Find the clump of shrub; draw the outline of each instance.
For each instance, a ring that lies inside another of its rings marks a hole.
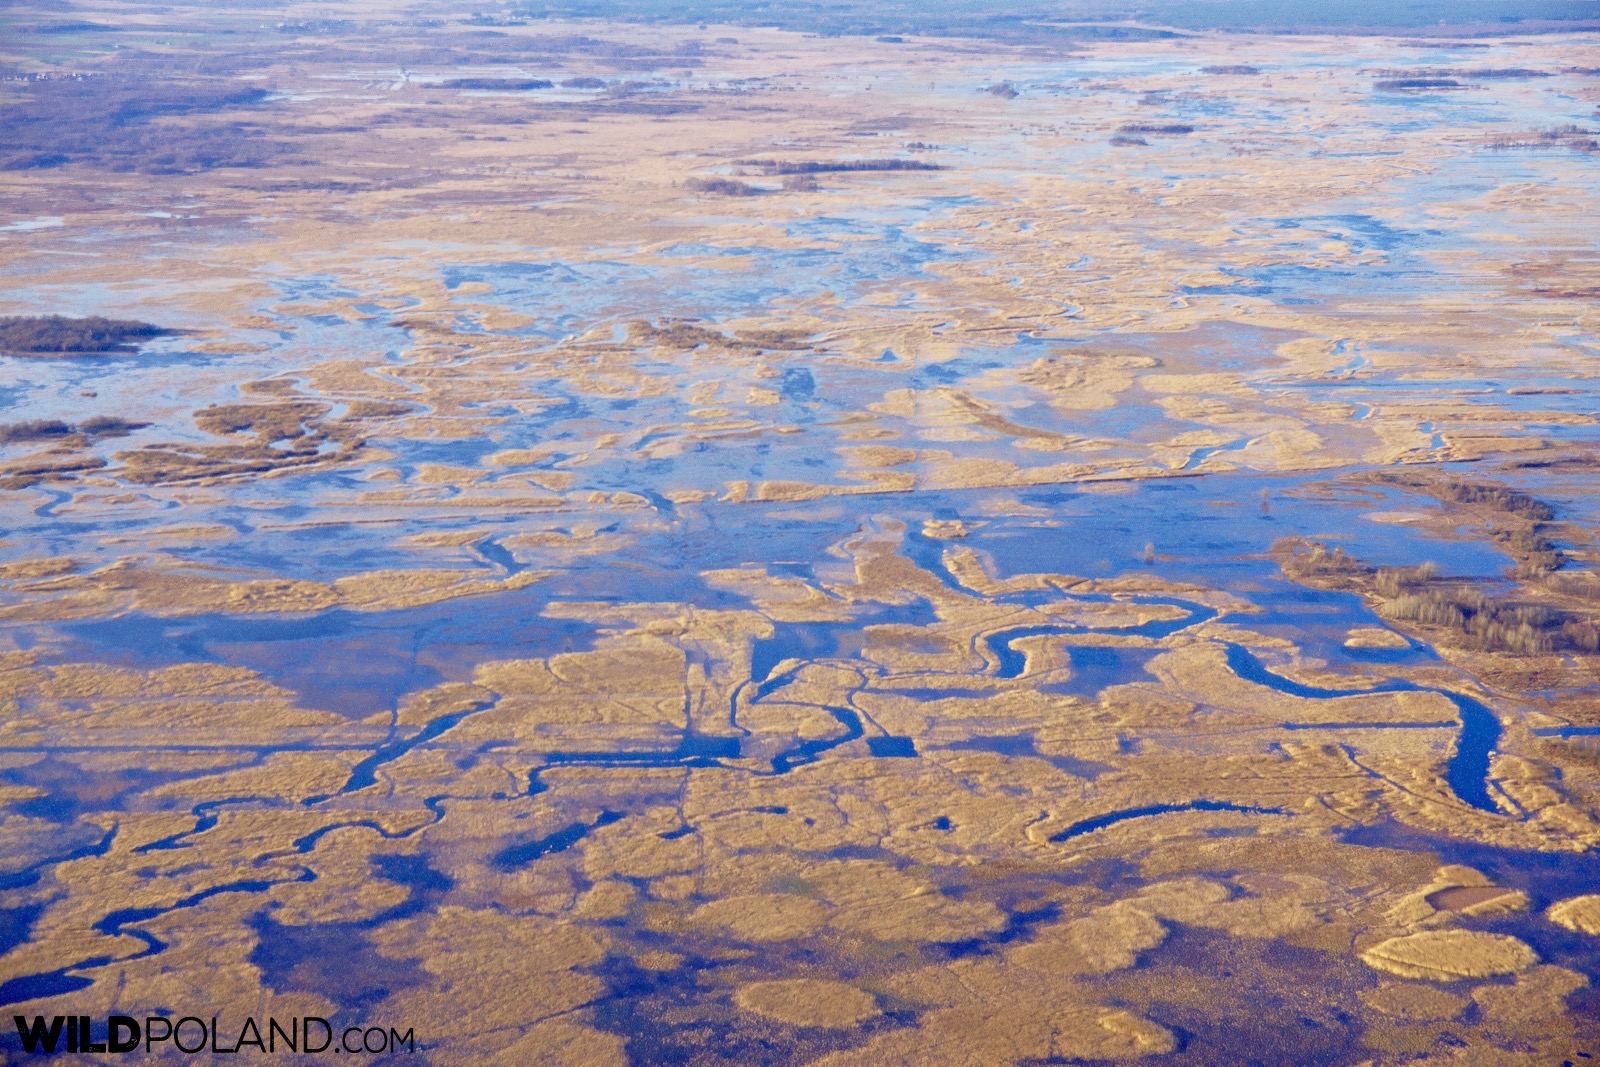
[[[1488,147],[1496,149],[1565,147],[1582,152],[1600,151],[1600,141],[1595,138],[1596,131],[1574,124],[1565,124],[1529,133],[1500,136],[1488,142]]]
[[[56,440],[77,434],[92,437],[117,437],[126,436],[135,430],[147,427],[149,423],[132,421],[112,416],[97,416],[86,420],[75,426],[60,420],[28,420],[16,423],[0,424],[0,445]]]
[[[1373,575],[1375,569],[1347,553],[1342,546],[1329,547],[1319,543],[1313,543],[1303,549],[1294,551],[1282,564],[1282,569],[1292,578],[1325,582],[1329,579],[1341,579],[1345,585],[1352,580],[1366,580]]]
[[[553,82],[543,79],[451,78],[439,84],[442,88],[453,89],[515,91],[548,89],[553,87]]]
[[[1387,483],[1420,491],[1446,502],[1486,507],[1535,522],[1548,522],[1555,518],[1554,509],[1548,504],[1528,494],[1492,483],[1474,482],[1458,477],[1426,478],[1409,478],[1402,474],[1391,474],[1379,479]]]
[[[669,319],[657,325],[646,321],[636,321],[629,324],[628,337],[633,344],[675,348],[686,351],[704,346],[723,347],[729,343],[729,338],[720,332],[700,325],[694,320]]]
[[[1485,80],[1496,79],[1523,79],[1552,77],[1554,73],[1530,68],[1479,68],[1453,71],[1451,73],[1471,79]]]
[[[1473,508],[1490,513],[1490,535],[1496,544],[1516,561],[1516,576],[1524,579],[1548,574],[1565,566],[1566,556],[1543,532],[1542,525],[1556,519],[1555,511],[1550,505],[1526,493],[1493,483],[1475,482],[1456,476],[1415,475],[1405,472],[1384,472],[1375,476],[1374,481],[1430,496],[1443,503]]]
[[[29,420],[23,422],[8,424],[0,424],[0,444],[20,443],[52,439],[67,436],[73,432],[72,427],[66,423],[58,420]]]
[[[1592,653],[1600,650],[1600,627],[1593,619],[1577,617],[1543,605],[1509,604],[1496,600],[1471,587],[1453,586],[1405,594],[1379,604],[1378,611],[1390,619],[1415,621],[1425,625],[1455,631],[1486,650],[1526,655],[1544,654],[1564,650]]]
[[[1600,622],[1580,606],[1575,611],[1547,605],[1518,602],[1491,595],[1477,584],[1441,576],[1432,562],[1408,567],[1372,567],[1340,548],[1315,543],[1298,545],[1280,564],[1286,576],[1310,585],[1356,591],[1376,600],[1376,610],[1390,620],[1411,622],[1453,633],[1460,644],[1488,651],[1527,655],[1567,652],[1594,653],[1600,650]],[[1600,599],[1600,583],[1591,579],[1559,582],[1548,578],[1541,585],[1551,592],[1570,594],[1568,586]]]
[[[0,128],[0,170],[28,170],[78,164],[114,171],[159,174],[191,173],[215,168],[258,166],[283,155],[289,147],[225,113],[265,104],[269,94],[259,87],[243,88],[230,79],[225,83],[193,78],[95,75],[86,77],[29,79],[20,95],[8,95]],[[183,123],[150,121],[169,116],[185,116]]]
[[[763,192],[760,188],[735,179],[721,178],[688,178],[684,185],[692,192],[723,196],[742,197],[758,196]]]
[[[127,436],[136,430],[146,428],[152,424],[145,422],[127,420],[117,416],[96,416],[79,423],[77,427],[78,432],[94,437],[120,437]]]
[[[883,171],[935,171],[943,169],[940,165],[921,160],[893,158],[818,161],[740,160],[737,165],[754,168],[766,175],[786,175]]]
[[[1380,91],[1395,92],[1447,89],[1459,89],[1463,87],[1459,81],[1449,78],[1398,78],[1380,80],[1374,83],[1374,88]]]
[[[1391,599],[1406,595],[1413,589],[1425,585],[1434,578],[1437,572],[1437,566],[1429,561],[1414,567],[1401,567],[1379,568],[1373,573],[1373,586],[1379,596]]]
[[[149,340],[170,332],[160,327],[139,321],[110,319],[99,316],[73,318],[52,315],[35,317],[0,317],[0,352],[35,354],[125,352],[133,350],[132,342]]]
[[[1194,132],[1195,127],[1189,124],[1177,123],[1127,123],[1119,127],[1117,133],[1125,135],[1143,135],[1148,134],[1170,136],[1185,135]]]
[[[1568,573],[1556,573],[1543,576],[1540,580],[1540,585],[1558,595],[1600,604],[1600,576],[1591,571],[1579,571]]]
[[[1476,80],[1526,79],[1552,77],[1553,73],[1529,68],[1512,67],[1504,68],[1460,68],[1427,67],[1423,68],[1385,68],[1372,71],[1376,76],[1389,80],[1431,80],[1435,81],[1456,78]]]

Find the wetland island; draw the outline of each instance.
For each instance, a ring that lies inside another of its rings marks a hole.
[[[749,0],[349,0],[263,4],[58,0],[0,6],[0,1062],[326,1062],[557,1067],[1042,1067],[1047,1064],[1568,1066],[1600,1062],[1600,11],[1579,0],[1266,0],[770,5]]]

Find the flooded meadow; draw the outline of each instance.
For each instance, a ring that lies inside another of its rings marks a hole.
[[[179,36],[143,5],[81,0],[0,44],[0,107],[21,118],[0,140],[0,315],[149,323],[163,331],[92,351],[14,343],[0,370],[0,1001],[16,1016],[248,1017],[415,1029],[415,1064],[615,1065],[1468,1064],[1552,1065],[1600,1056],[1600,257],[1600,70],[1582,33],[1474,39],[1171,32],[1013,41],[815,36],[772,28],[482,17],[445,5],[334,3],[339,18],[196,9]],[[123,110],[90,112],[84,81]],[[30,1058],[8,1031],[0,1063]]]

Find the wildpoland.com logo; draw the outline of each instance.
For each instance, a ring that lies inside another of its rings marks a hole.
[[[378,1054],[416,1051],[413,1030],[408,1027],[403,1034],[394,1028],[350,1026],[338,1031],[327,1019],[317,1017],[267,1018],[265,1026],[248,1017],[236,1031],[219,1025],[218,1018],[147,1016],[142,1021],[127,1015],[110,1015],[101,1022],[85,1015],[17,1017],[13,1016],[23,1051],[32,1054],[123,1054],[137,1052],[147,1055],[176,1051],[182,1054],[233,1054],[243,1052],[317,1054],[328,1052]]]

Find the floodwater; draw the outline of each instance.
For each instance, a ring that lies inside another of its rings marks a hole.
[[[1049,973],[1166,1034],[1143,1052],[1217,1063],[1227,1030],[1197,1014],[1183,974],[1215,964],[1224,1001],[1288,1019],[1261,976],[1325,988],[1340,1017],[1305,1023],[1299,1062],[1343,1063],[1425,1038],[1361,1006],[1394,976],[1352,949],[1441,927],[1520,939],[1546,966],[1600,981],[1594,939],[1544,916],[1562,898],[1600,891],[1588,808],[1593,657],[1551,655],[1531,682],[1436,630],[1402,627],[1369,596],[1286,574],[1289,550],[1316,542],[1383,569],[1422,566],[1492,596],[1522,596],[1503,530],[1372,475],[1391,468],[1490,480],[1553,501],[1568,575],[1588,569],[1596,505],[1582,469],[1508,465],[1527,441],[1568,460],[1596,439],[1600,358],[1591,319],[1513,279],[1551,239],[1550,220],[1504,191],[1548,186],[1577,201],[1595,190],[1594,153],[1492,150],[1485,138],[1588,118],[1585,74],[1476,82],[1460,93],[1383,93],[1370,70],[1419,59],[1394,41],[1340,51],[1295,41],[1227,96],[1202,88],[1200,55],[1111,49],[1069,60],[972,64],[962,85],[876,71],[876,89],[953,107],[998,80],[1022,90],[1016,112],[972,122],[935,172],[897,173],[894,186],[784,210],[717,201],[677,239],[596,236],[590,247],[435,244],[334,269],[257,264],[239,324],[197,311],[136,354],[93,359],[0,358],[0,396],[18,420],[137,416],[149,426],[84,446],[108,461],[75,477],[22,477],[0,505],[7,716],[0,751],[9,820],[0,869],[0,1005],[29,1005],[154,983],[168,960],[212,960],[248,995],[299,996],[366,1020],[451,1000],[455,952],[480,976],[509,948],[448,931],[465,914],[583,941],[546,970],[555,1014],[620,1043],[631,1062],[801,1062],[935,1026],[969,982],[1011,1002]],[[126,452],[216,448],[207,408],[308,400],[314,429],[261,441],[272,476],[130,476]],[[1261,206],[1196,233],[1159,212],[1216,183],[1272,129],[1323,187],[1291,196],[1262,177]],[[760,982],[815,978],[869,990],[872,1008],[834,1034],[740,1006]],[[1050,971],[1025,951],[1124,905],[1158,930],[1114,965]],[[1393,919],[1442,864],[1472,866],[1486,884],[1527,896],[1514,911]],[[14,277],[7,302],[27,310],[138,314],[145,290]],[[1143,148],[1072,135],[1091,93],[1149,123],[1193,122],[1195,131]],[[1087,222],[1047,184],[1067,175],[1132,199]],[[1405,138],[1430,138],[1426,164],[1348,181],[1332,158],[1380,168]],[[1017,1056],[1033,1062],[1118,1058],[1132,1046],[1063,1044]],[[1338,123],[1312,115],[1296,81],[1338,84]],[[1442,978],[1463,996],[1521,981],[1509,970]],[[8,241],[64,228],[43,215],[3,226]],[[1272,1063],[1272,1035],[1246,1028],[1254,1062]],[[318,432],[303,468],[272,464]],[[1503,304],[1504,322],[1455,321]]]

